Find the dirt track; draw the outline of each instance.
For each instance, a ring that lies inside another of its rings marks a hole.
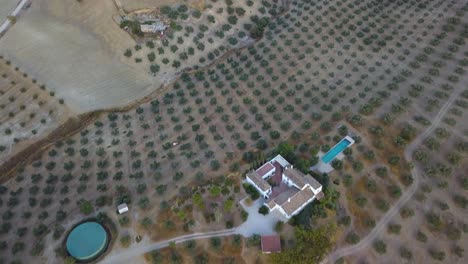
[[[171,243],[179,244],[188,241],[192,240],[205,239],[215,237],[222,237],[236,234],[237,232],[235,228],[233,229],[229,229],[217,231],[208,232],[204,233],[198,233],[186,235],[155,243],[150,244],[145,246],[138,246],[129,249],[120,254],[110,255],[104,260],[99,263],[103,264],[107,263],[111,264],[118,263],[131,263],[128,261],[135,261],[135,257],[136,257],[151,251],[161,249],[170,246]]]
[[[334,252],[326,259],[321,263],[333,263],[338,259],[353,254],[362,250],[371,245],[371,244],[379,235],[393,218],[407,202],[408,202],[418,189],[421,176],[416,167],[412,167],[411,171],[414,181],[412,185],[406,190],[400,198],[385,214],[379,221],[371,232],[358,243],[355,245],[339,249]],[[452,104],[458,97],[461,92],[460,86],[458,90],[452,93],[452,95],[439,111],[430,126],[419,135],[405,150],[404,154],[407,161],[412,163],[412,155],[415,150],[434,130],[438,126]]]
[[[3,22],[7,17],[15,8],[20,1],[12,0],[0,0],[0,23],[4,23]]]

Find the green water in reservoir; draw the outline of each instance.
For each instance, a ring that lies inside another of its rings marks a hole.
[[[104,251],[107,243],[107,237],[108,235],[102,225],[96,222],[86,222],[77,226],[72,230],[68,236],[66,243],[66,247],[69,254],[73,257],[79,260],[88,260],[93,258],[97,256]]]

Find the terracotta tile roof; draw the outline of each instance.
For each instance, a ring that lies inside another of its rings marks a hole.
[[[268,206],[271,211],[277,204],[275,201],[276,200],[272,200],[268,202],[267,205]]]
[[[261,239],[261,244],[262,252],[267,253],[281,252],[281,241],[279,236],[277,235],[270,235],[266,236],[262,236]]]
[[[273,189],[271,200],[267,200],[266,205],[271,210],[278,205],[289,217],[300,208],[314,199],[314,197],[318,199],[323,198],[323,192],[317,192],[318,189],[322,187],[320,183],[309,174],[306,175],[300,171],[292,167],[284,158],[278,155],[271,162],[267,162],[255,171],[251,171],[246,175],[249,180],[255,184],[258,189],[265,193],[266,192]],[[276,174],[280,174],[277,180],[281,181],[280,186],[272,187],[263,177],[273,170],[276,170]],[[281,188],[282,184],[287,188]],[[286,177],[289,183],[285,182]],[[290,185],[292,181],[292,187]]]
[[[256,171],[261,177],[265,177],[263,176],[272,170],[276,169],[275,168],[271,163],[268,162],[266,163],[258,169]]]
[[[301,189],[307,184],[309,184],[315,189],[321,188],[321,184],[317,181],[310,175],[309,174],[305,175],[300,171],[296,169],[292,168],[286,168],[283,173],[288,178]]]
[[[320,192],[316,195],[316,199],[319,200],[320,200],[324,197],[324,193],[322,191]]]
[[[284,203],[290,198],[292,197],[300,191],[300,190],[294,187],[291,187],[280,194],[274,198],[275,203],[279,204],[280,205]]]
[[[265,180],[255,171],[254,171],[247,173],[247,175],[246,176],[254,182],[263,192],[268,191],[271,187],[266,180]]]
[[[304,176],[304,174],[298,170],[295,169],[290,167],[288,167],[284,169],[283,174],[288,178],[296,185],[297,185],[299,189],[302,189],[304,187],[305,183],[303,180]]]
[[[304,182],[309,184],[316,190],[323,186],[314,178],[311,175],[307,174],[304,178]]]
[[[299,208],[306,203],[311,199],[315,196],[314,195],[313,191],[309,188],[305,188],[305,189],[300,191],[293,196],[288,200],[282,204],[281,205],[281,206],[286,213],[290,216]]]

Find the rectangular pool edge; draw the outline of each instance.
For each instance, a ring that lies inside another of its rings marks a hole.
[[[326,153],[321,157],[321,161],[326,164],[328,164],[331,162],[341,153],[348,147],[354,144],[354,138],[353,140],[350,136],[346,136],[342,139],[336,144]]]

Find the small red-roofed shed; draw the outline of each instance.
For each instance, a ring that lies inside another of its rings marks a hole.
[[[266,254],[274,253],[282,251],[281,250],[281,243],[280,236],[278,235],[270,235],[266,236],[262,236],[261,239],[261,244],[262,252]]]

